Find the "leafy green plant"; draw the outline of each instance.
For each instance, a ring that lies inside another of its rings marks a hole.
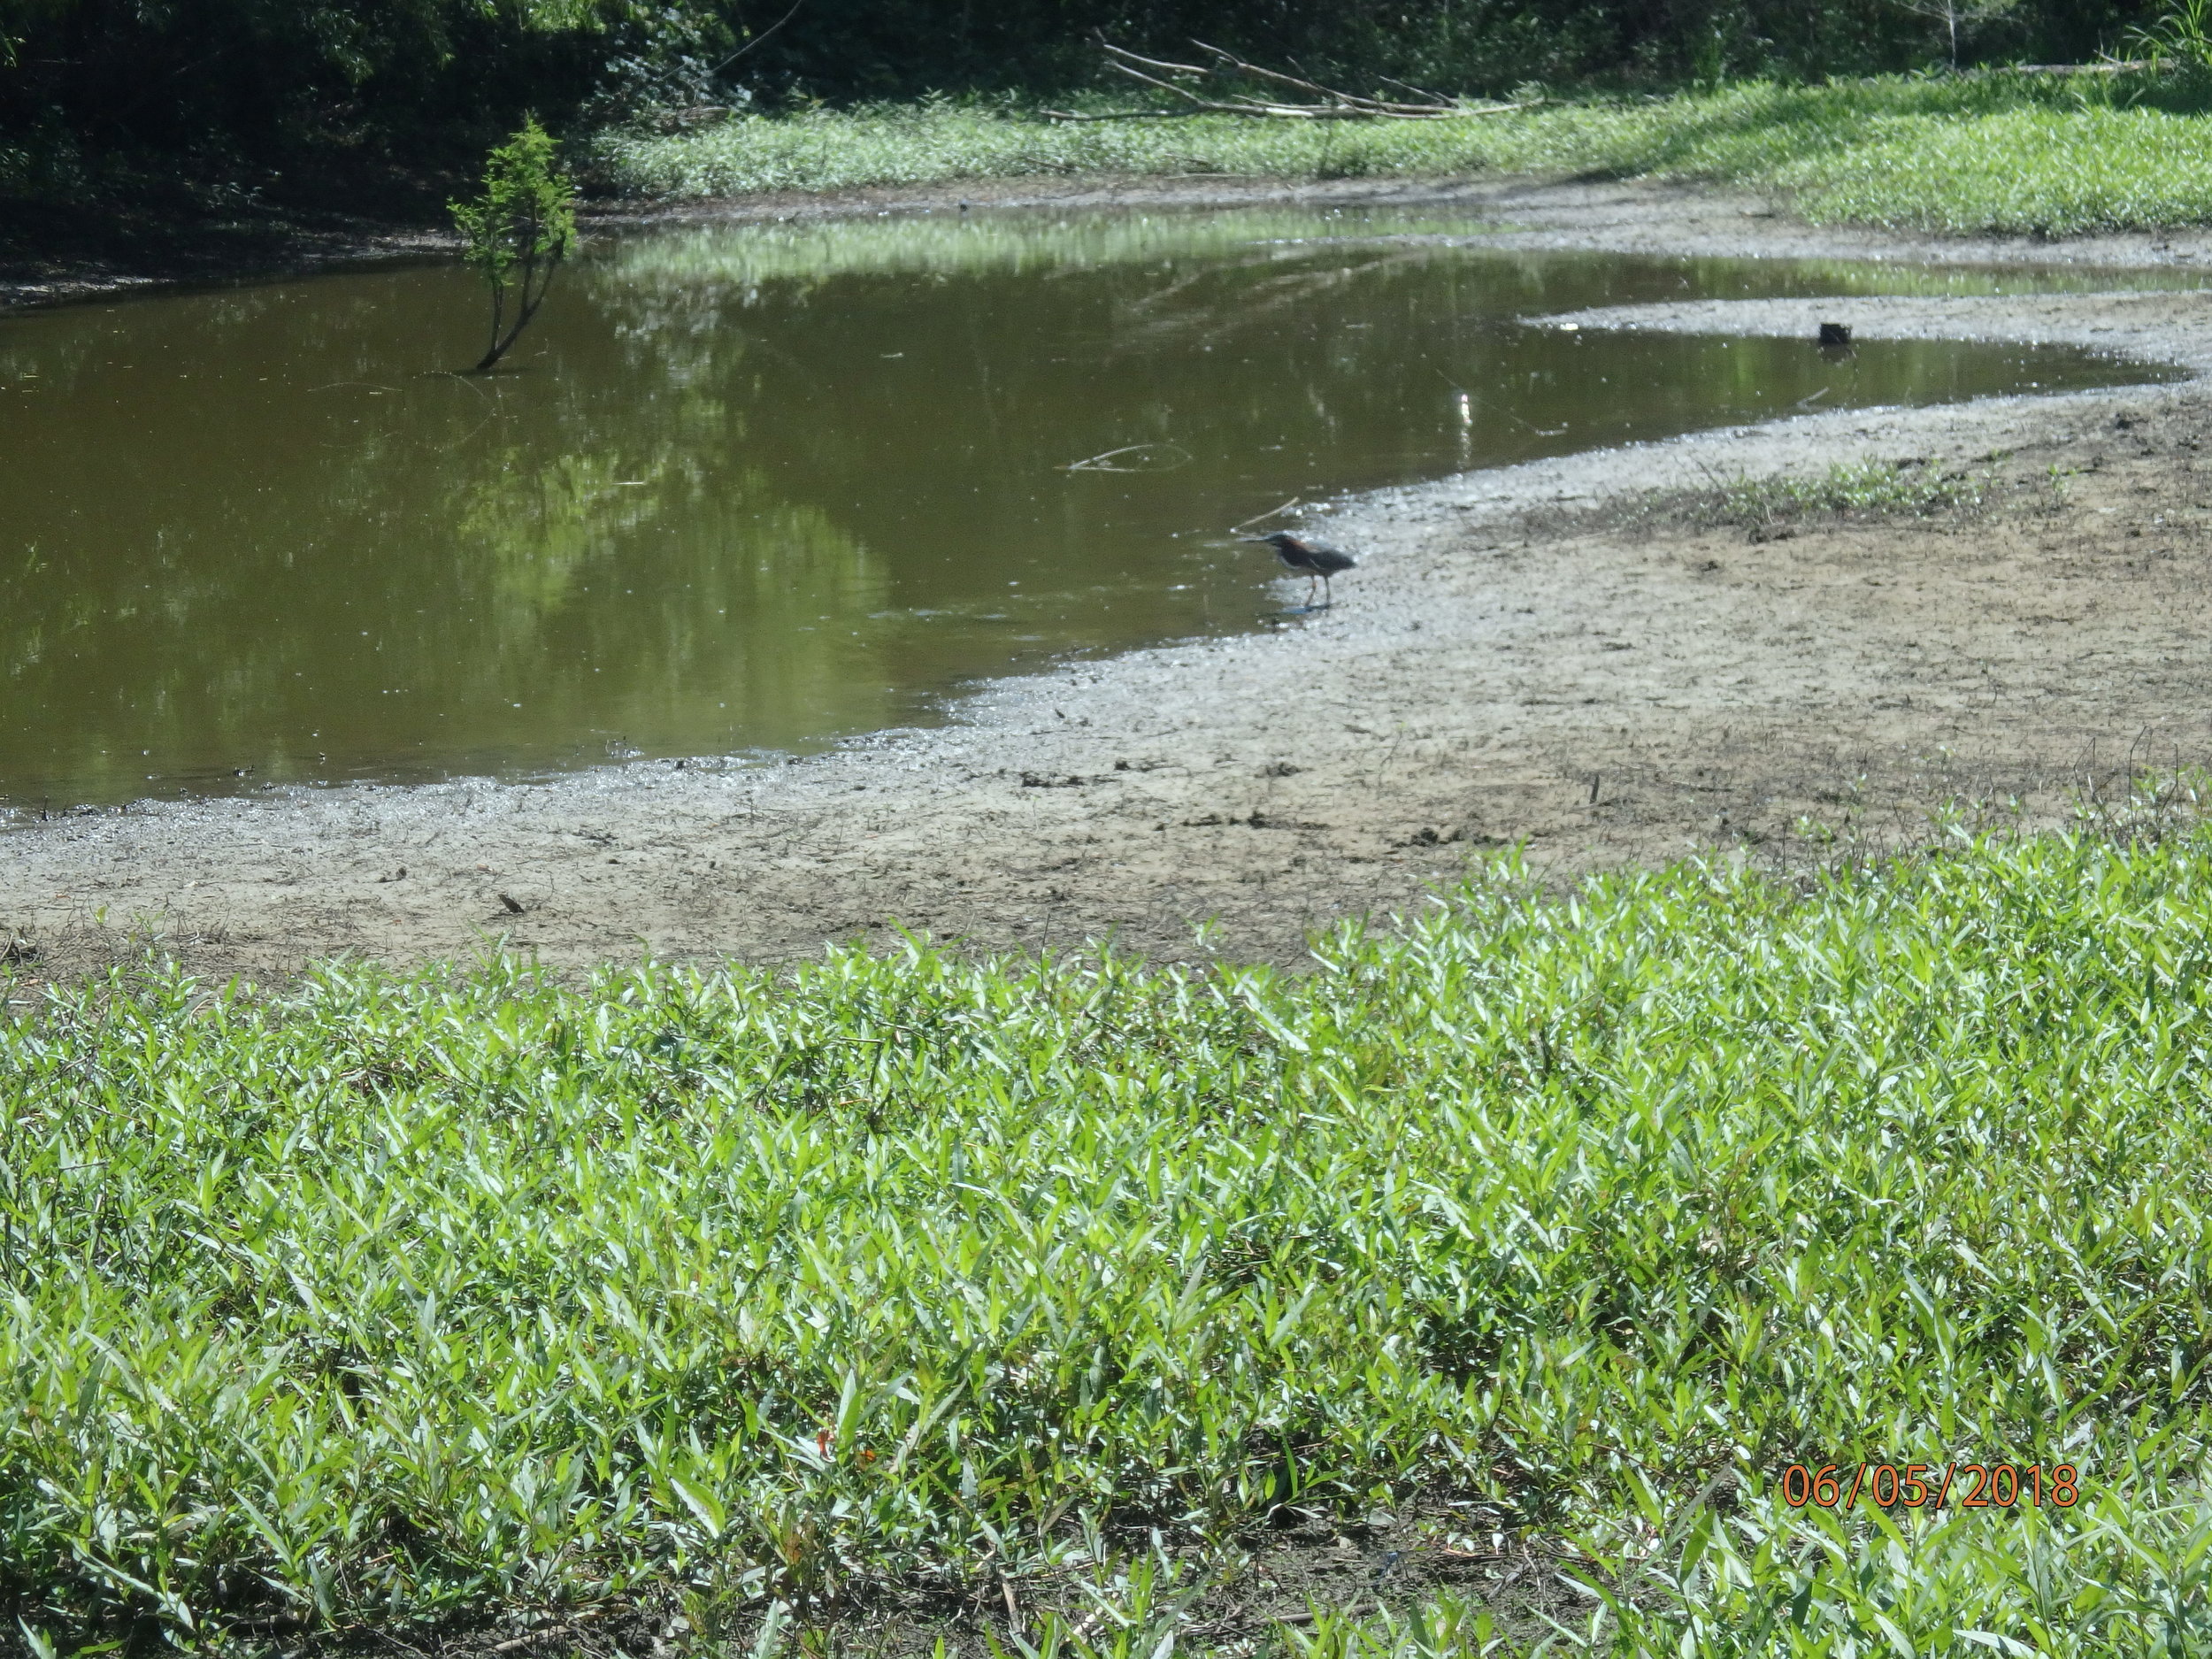
[[[2212,0],[2181,0],[2151,26],[2131,29],[2124,38],[2126,49],[2147,59],[2154,69],[2173,65],[2200,69],[2212,68]]]
[[[1976,512],[1987,507],[1994,480],[1926,465],[1868,463],[1832,465],[1825,472],[1806,477],[1780,476],[1717,478],[1709,488],[1639,503],[1629,510],[1632,520],[1656,519],[1707,528],[1732,525],[1759,534],[1811,521],[1858,522]]]
[[[1094,958],[974,962],[916,944],[777,973],[640,967],[564,986],[507,962],[472,977],[332,965],[285,997],[203,987],[158,964],[91,985],[0,985],[0,1609],[58,1655],[148,1640],[253,1645],[308,1632],[666,1604],[741,1653],[779,1605],[811,1628],[899,1585],[987,1610],[1018,1601],[1002,1646],[1059,1640],[1066,1658],[1203,1652],[1209,1584],[1249,1630],[1287,1609],[1256,1586],[1286,1493],[1327,1532],[1388,1507],[1409,1555],[1501,1534],[1547,1589],[1555,1652],[1655,1655],[2204,1652],[2212,1521],[2199,1479],[2212,1448],[2201,1171],[2212,1156],[2212,836],[2161,832],[1959,841],[1936,856],[1838,871],[1800,889],[1698,863],[1546,895],[1508,858],[1395,932],[1340,931],[1302,975]],[[2077,1465],[2078,1508],[1892,1516],[1789,1509],[1781,1469],[1866,1458]],[[1286,1647],[1366,1659],[1526,1649],[1526,1611],[1445,1598],[1420,1615],[1364,1574]]]
[[[504,144],[495,147],[488,157],[481,194],[473,201],[449,204],[454,220],[465,241],[465,260],[480,274],[490,292],[490,343],[472,372],[486,373],[503,357],[536,314],[559,266],[575,242],[575,193],[572,182],[557,165],[553,140],[533,118]],[[511,322],[508,311],[511,296],[514,306]]]

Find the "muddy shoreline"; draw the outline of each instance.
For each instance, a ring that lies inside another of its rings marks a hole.
[[[885,733],[821,757],[775,764],[634,763],[522,786],[470,780],[416,788],[350,787],[73,816],[0,830],[0,933],[34,944],[41,972],[73,972],[152,944],[210,973],[282,974],[334,953],[406,963],[511,946],[561,964],[656,956],[785,961],[842,940],[895,941],[895,924],[982,949],[1071,948],[1103,939],[1166,959],[1218,955],[1297,962],[1314,927],[1409,909],[1484,850],[1516,843],[1552,879],[1703,854],[1792,868],[1917,840],[1947,802],[2009,822],[2054,823],[2136,766],[2202,761],[2212,729],[2200,689],[2212,662],[2212,495],[2201,473],[2212,312],[2197,295],[2171,294],[1705,303],[1582,314],[1579,326],[1809,335],[1817,320],[1846,320],[1862,335],[2068,341],[2184,367],[2179,383],[1918,411],[1840,412],[1440,480],[1335,503],[1328,532],[1367,556],[1334,609],[1248,636],[1164,647],[985,687],[938,730]],[[1056,188],[1063,205],[1271,199],[1445,200],[1488,207],[1519,227],[1484,242],[1692,254],[2115,266],[2190,265],[2212,258],[2212,236],[2150,236],[2037,244],[1917,240],[1802,227],[1759,201],[1671,188],[1513,183],[1266,187],[1198,180]],[[1974,473],[1986,504],[1927,518],[1705,529],[1637,512],[1636,498],[1742,474],[1816,473],[1861,458]],[[683,215],[942,209],[949,190],[686,209]],[[1041,193],[969,186],[968,199],[1018,204]]]

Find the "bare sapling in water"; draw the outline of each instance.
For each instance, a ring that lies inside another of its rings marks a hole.
[[[481,195],[472,202],[449,204],[465,245],[465,260],[482,276],[492,296],[488,349],[471,372],[488,372],[505,355],[541,307],[557,269],[575,243],[575,196],[572,181],[556,164],[553,140],[531,116],[509,142],[490,150]],[[511,322],[508,312],[511,296],[515,303]]]

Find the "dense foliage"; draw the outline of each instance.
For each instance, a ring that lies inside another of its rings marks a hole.
[[[1500,866],[1401,935],[1336,939],[1305,976],[848,954],[789,976],[614,971],[568,990],[511,972],[465,982],[338,970],[279,1002],[151,974],[18,1002],[0,1027],[0,1617],[54,1649],[267,1620],[392,1624],[473,1608],[572,1605],[680,1583],[715,1605],[1083,1578],[1126,1613],[1132,1555],[1250,1539],[1281,1502],[1340,1513],[1426,1496],[1555,1539],[1573,1527],[1618,1609],[1589,1635],[1599,1652],[1801,1654],[2204,1652],[2211,1290],[2201,1174],[2212,1152],[2212,841],[2137,849],[2060,836],[1834,876],[1807,895],[1695,866],[1547,898]],[[1785,1465],[1860,1460],[2071,1464],[2085,1499],[2076,1509],[1821,1519],[1776,1501]]]
[[[1059,91],[1098,78],[1094,30],[1141,47],[1178,50],[1194,34],[1334,77],[1387,74],[1455,92],[1501,92],[1525,81],[1657,86],[1762,74],[1794,79],[1927,65],[1946,59],[1947,27],[1918,0],[0,0],[0,184],[81,191],[96,184],[103,157],[195,156],[204,170],[333,157],[411,158],[453,153],[511,128],[527,109],[556,125],[650,104],[914,96],[930,90]],[[2112,44],[2159,8],[2139,0],[2012,0],[1964,35],[1966,59],[2071,59]]]
[[[940,0],[810,0],[778,42],[764,43],[754,71],[770,81],[792,77],[827,92],[904,94],[925,88],[1059,84],[1095,74],[1087,37],[1097,29],[1123,42],[1174,52],[1195,35],[1274,63],[1289,58],[1325,75],[1386,73],[1451,91],[1502,92],[1524,81],[1663,84],[1775,73],[1797,77],[1905,69],[1943,58],[1941,25],[1894,0],[1047,0],[978,7]],[[2020,0],[1968,36],[1971,60],[2020,56],[2069,61],[2113,40],[2147,7],[2131,0]],[[742,0],[737,20],[756,27],[783,13],[785,0]]]

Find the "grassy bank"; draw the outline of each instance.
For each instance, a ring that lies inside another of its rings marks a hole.
[[[1557,1619],[1563,1651],[1700,1653],[2204,1652],[2212,1547],[2203,1171],[2212,1156],[2212,843],[2047,838],[1837,876],[1803,895],[1701,868],[1614,879],[1563,902],[1494,869],[1402,936],[1338,938],[1308,976],[847,956],[788,976],[607,972],[586,988],[332,972],[285,1001],[212,995],[159,974],[13,1002],[0,1032],[0,1617],[42,1653],[157,1639],[298,1647],[302,1631],[422,1632],[498,1614],[683,1603],[691,1637],[780,1650],[757,1614],[997,1622],[1072,1654],[1193,1653],[1248,1636],[1324,1654],[1516,1651]],[[2078,1505],[1834,1518],[1781,1501],[1784,1466],[1863,1459],[2073,1466]],[[1333,1616],[1269,1639],[1264,1615],[1302,1601],[1277,1523],[1359,1539],[1396,1515],[1328,1597],[1430,1601],[1417,1623]],[[1398,1563],[1471,1563],[1459,1587],[1394,1597]]]
[[[1187,120],[1068,124],[1010,107],[943,103],[736,120],[687,134],[603,134],[590,145],[594,169],[618,192],[681,197],[1051,174],[1222,175],[1312,179],[1526,173],[1697,179],[1785,193],[1810,218],[1945,231],[2067,234],[2212,220],[2212,127],[2199,115],[2193,82],[1993,76],[1970,79],[1888,79],[1797,88],[1760,83],[1666,99],[1555,104],[1455,121],[1368,125],[1197,118]]]

